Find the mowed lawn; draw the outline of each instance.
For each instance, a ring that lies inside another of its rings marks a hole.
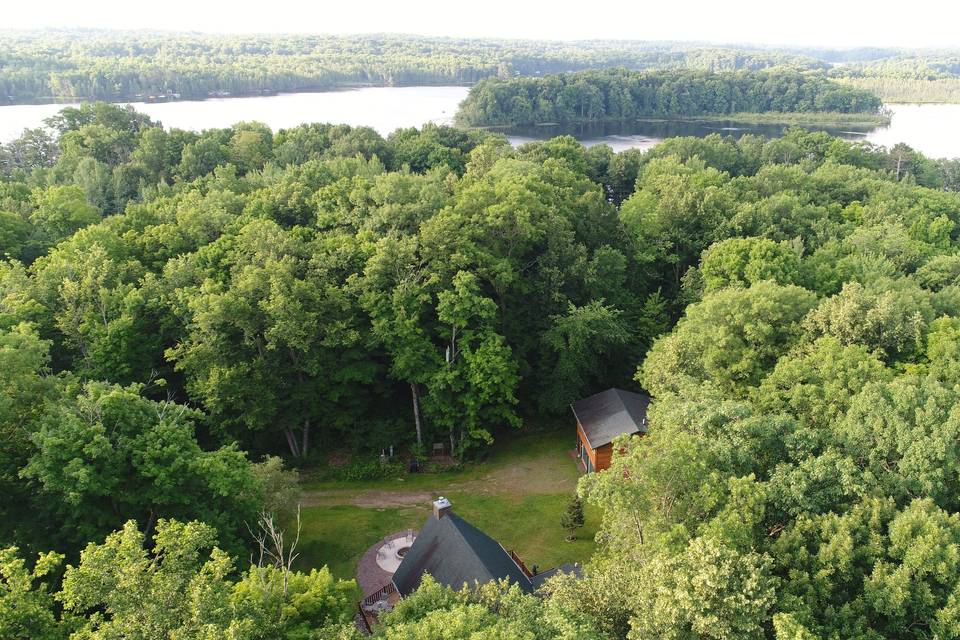
[[[328,565],[336,577],[353,578],[359,559],[368,548],[387,535],[408,529],[419,529],[430,514],[430,500],[440,495],[450,498],[455,512],[518,554],[531,570],[535,564],[541,570],[571,562],[585,562],[593,552],[595,535],[600,521],[599,510],[586,506],[586,526],[579,530],[575,542],[567,542],[560,521],[580,475],[568,451],[573,448],[574,436],[569,428],[561,431],[525,433],[498,441],[488,461],[470,465],[457,472],[412,475],[396,480],[361,482],[317,482],[305,478],[299,565],[304,569]]]

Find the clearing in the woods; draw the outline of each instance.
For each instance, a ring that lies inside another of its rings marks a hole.
[[[599,510],[587,507],[586,524],[574,542],[566,542],[560,519],[573,492],[580,474],[569,452],[574,448],[570,428],[561,430],[521,434],[498,441],[489,459],[453,472],[408,475],[400,479],[354,482],[318,482],[305,477],[302,504],[301,567],[306,568],[328,565],[337,577],[354,578],[357,562],[366,550],[384,536],[410,528],[418,529],[430,512],[429,501],[440,495],[449,497],[457,513],[518,554],[530,568],[536,565],[541,570],[569,562],[584,562],[591,555],[600,518]]]

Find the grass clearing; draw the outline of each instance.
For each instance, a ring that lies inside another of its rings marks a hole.
[[[409,528],[418,529],[429,512],[428,508],[373,509],[343,505],[308,508],[302,510],[302,531],[299,549],[301,553],[297,563],[299,569],[308,569],[327,565],[337,578],[351,579],[355,577],[357,563],[367,549],[386,535]]]
[[[560,525],[560,517],[566,509],[571,494],[512,496],[503,495],[487,496],[472,496],[453,494],[450,498],[457,513],[498,541],[507,549],[516,551],[529,569],[537,565],[540,571],[570,562],[585,562],[593,553],[595,546],[594,540],[600,521],[599,509],[585,507],[585,526],[577,532],[577,540],[568,543],[565,539],[567,532]]]
[[[560,519],[575,488],[579,473],[569,453],[575,439],[569,428],[545,432],[530,432],[499,440],[486,461],[469,465],[455,472],[406,476],[402,479],[351,482],[304,479],[300,568],[310,568],[327,564],[336,577],[353,578],[360,558],[367,549],[385,536],[408,528],[419,529],[430,513],[429,498],[441,495],[448,497],[454,505],[454,511],[519,555],[531,569],[535,564],[541,570],[569,562],[585,562],[593,552],[601,515],[598,509],[586,506],[586,526],[578,532],[578,540],[565,542],[566,531],[560,526]]]
[[[319,480],[306,471],[302,475],[302,484],[305,491],[331,491],[342,490],[352,492],[362,490],[426,490],[485,478],[491,472],[524,463],[535,462],[542,473],[575,481],[578,476],[575,465],[567,464],[570,460],[565,454],[575,446],[575,436],[568,424],[562,429],[556,429],[522,432],[498,438],[492,447],[489,457],[482,462],[470,463],[455,471],[426,474],[410,474],[398,479],[383,479],[362,481]]]

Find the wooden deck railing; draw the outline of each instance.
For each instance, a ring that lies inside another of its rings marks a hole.
[[[363,598],[358,604],[358,609],[363,626],[368,636],[372,631],[373,626],[377,624],[379,616],[384,610],[373,606],[378,602],[384,600],[388,600],[391,595],[398,592],[392,582],[391,582],[386,584],[376,591]]]
[[[508,552],[510,556],[517,565],[528,578],[532,577],[533,573],[529,570],[517,554],[513,550],[509,550]]]
[[[361,606],[369,606],[383,599],[391,594],[396,592],[396,588],[392,582],[386,584],[376,591],[365,597],[361,602]]]

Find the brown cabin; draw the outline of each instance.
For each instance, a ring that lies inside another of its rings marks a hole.
[[[612,441],[619,436],[626,434],[630,435],[646,432],[646,413],[650,400],[649,396],[618,389],[610,389],[573,403],[571,408],[577,421],[577,454],[587,473],[609,469],[612,456]]]

